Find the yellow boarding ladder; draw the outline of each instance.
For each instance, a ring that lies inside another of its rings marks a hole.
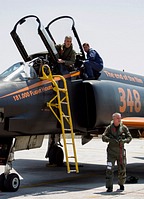
[[[73,128],[72,120],[71,115],[69,100],[67,85],[66,81],[64,77],[60,75],[52,75],[50,68],[48,65],[43,65],[42,70],[42,74],[43,76],[39,78],[43,80],[49,79],[48,80],[52,81],[53,89],[56,93],[56,94],[48,103],[47,101],[47,105],[51,110],[61,125],[62,135],[64,144],[64,148],[66,159],[67,171],[68,173],[73,172],[74,172],[78,173],[79,171],[77,159],[75,143]],[[70,164],[69,159],[72,158],[73,158],[75,163],[75,170],[71,170],[70,168]],[[66,142],[66,132],[69,132],[71,136],[71,142],[69,143]],[[72,145],[72,155],[69,155],[68,152],[67,146],[68,144]],[[55,81],[61,80],[62,84],[63,84],[63,88],[59,88],[58,83]],[[45,70],[45,69],[49,69],[48,70],[49,75],[46,75]],[[59,113],[55,113],[57,112],[53,109],[56,108],[59,110]]]

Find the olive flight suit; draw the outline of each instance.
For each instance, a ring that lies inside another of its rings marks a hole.
[[[76,53],[73,49],[73,45],[72,45],[68,48],[67,49],[63,43],[62,45],[60,44],[55,46],[58,52],[59,56],[59,58],[65,61],[63,64],[58,64],[60,74],[68,74],[68,72],[70,72],[73,68],[74,62],[75,64],[76,57]]]
[[[132,139],[132,137],[127,127],[121,123],[120,124],[118,127],[115,127],[113,123],[113,121],[105,130],[105,131],[102,135],[102,141],[107,142],[109,142],[107,149],[107,159],[106,178],[106,188],[108,188],[113,189],[113,185],[114,169],[115,162],[117,161],[118,171],[118,183],[119,185],[123,185],[125,183],[126,179],[126,152],[124,148],[124,143],[129,143]]]

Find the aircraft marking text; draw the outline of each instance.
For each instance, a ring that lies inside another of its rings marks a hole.
[[[18,94],[12,96],[15,102],[16,101],[21,100],[32,96],[37,95],[43,92],[45,92],[52,89],[52,86],[46,86],[48,87],[44,87],[37,89],[28,91]]]
[[[120,79],[132,82],[142,83],[143,85],[143,80],[135,76],[132,76],[124,74],[120,73],[122,74],[116,73],[114,73],[104,70],[104,74],[105,73],[107,77],[113,78]]]
[[[118,90],[118,91],[120,95],[120,99],[121,105],[119,107],[119,111],[122,113],[126,111],[127,107],[129,107],[129,111],[132,112],[134,111],[138,113],[139,112],[141,111],[141,98],[139,92],[135,89],[127,89],[126,92],[123,88],[119,87]]]

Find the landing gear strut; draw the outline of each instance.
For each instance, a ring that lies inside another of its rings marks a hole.
[[[0,176],[0,190],[3,191],[14,192],[18,190],[20,185],[20,181],[19,176],[15,173],[10,173],[10,172],[12,169],[12,162],[14,159],[14,147],[13,149],[12,144],[13,140],[10,138],[6,138],[8,139],[2,138],[0,144],[0,163],[1,165],[5,165],[5,171]]]
[[[62,146],[60,142],[60,135],[58,134],[54,135],[49,135],[48,148],[47,152],[45,157],[48,158],[49,158],[49,164],[52,165],[61,166],[63,165],[64,155],[62,148],[61,148]]]

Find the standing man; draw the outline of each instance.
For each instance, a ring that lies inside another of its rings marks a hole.
[[[117,160],[118,172],[118,183],[120,186],[120,190],[124,191],[124,184],[126,180],[126,150],[124,149],[124,145],[125,143],[129,143],[132,139],[132,137],[128,129],[125,125],[122,124],[121,119],[121,114],[119,113],[115,113],[112,115],[112,119],[113,119],[110,125],[106,128],[104,133],[102,135],[102,141],[107,142],[109,143],[107,149],[107,159],[106,178],[106,184],[107,192],[111,192],[113,191],[113,187],[114,167],[115,163]]]
[[[58,62],[59,66],[60,73],[63,74],[67,74],[69,70],[70,71],[71,71],[75,62],[76,57],[76,53],[73,49],[72,41],[72,37],[70,36],[66,36],[64,40],[64,43],[62,44],[56,45],[56,48],[58,52],[59,56]]]
[[[89,80],[90,79],[95,79],[95,75],[96,77],[103,68],[103,61],[102,59],[96,50],[92,49],[88,43],[84,43],[83,46],[84,50],[87,54],[87,58],[84,62],[83,64],[84,64],[85,72],[87,75]]]

